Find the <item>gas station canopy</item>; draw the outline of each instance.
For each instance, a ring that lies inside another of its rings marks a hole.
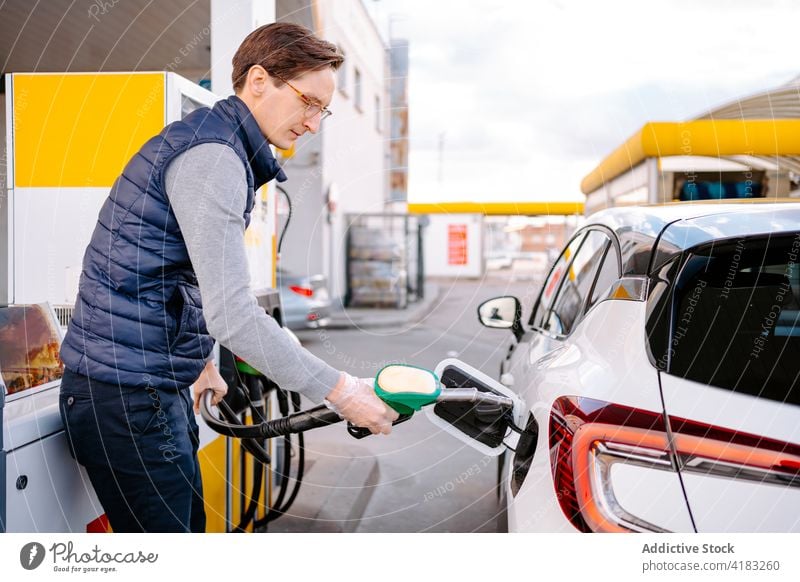
[[[585,211],[583,202],[562,201],[538,201],[536,202],[449,202],[427,203],[408,203],[408,213],[413,214],[472,214],[495,215],[570,215],[581,214]]]
[[[615,178],[629,171],[647,158],[662,158],[672,156],[703,156],[728,158],[738,156],[768,156],[773,160],[777,157],[800,157],[800,119],[777,119],[715,120],[703,119],[686,122],[653,122],[645,124],[638,132],[610,154],[582,180],[581,189],[584,194],[590,194]]]

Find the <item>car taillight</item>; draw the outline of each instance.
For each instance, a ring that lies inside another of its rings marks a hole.
[[[612,465],[620,463],[664,471],[675,471],[754,481],[800,488],[800,446],[670,416],[670,439],[663,414],[586,398],[562,397],[555,401],[550,415],[550,438],[551,464],[557,497],[565,515],[578,530],[601,532],[664,531],[664,529],[626,511],[616,500],[610,476]]]
[[[293,286],[295,285],[289,287],[290,290],[300,295],[307,297],[311,297],[314,292],[312,288],[297,286]]]
[[[111,530],[109,522],[106,514],[103,514],[98,517],[86,525],[86,533],[109,533]]]

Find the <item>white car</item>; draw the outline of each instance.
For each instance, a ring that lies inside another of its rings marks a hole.
[[[513,336],[499,379],[524,401],[523,434],[515,443],[516,452],[506,452],[501,483],[507,502],[509,531],[572,532],[800,532],[800,203],[763,204],[707,203],[609,209],[595,214],[579,229],[555,262],[533,306],[522,306],[515,297],[493,298],[478,309],[483,325],[512,329]]]

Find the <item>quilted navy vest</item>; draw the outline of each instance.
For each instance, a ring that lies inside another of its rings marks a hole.
[[[193,146],[213,142],[228,145],[237,153],[246,169],[248,193],[244,220],[249,225],[255,190],[275,177],[281,182],[286,179],[246,104],[234,95],[212,107],[197,109],[182,120],[166,126],[160,134],[150,139],[130,161],[114,184],[100,211],[98,222],[84,256],[75,310],[61,348],[61,357],[66,367],[75,372],[103,382],[160,389],[182,389],[198,379],[215,341],[209,336],[203,316],[199,289],[183,238],[165,192],[164,181],[165,171],[170,161]]]

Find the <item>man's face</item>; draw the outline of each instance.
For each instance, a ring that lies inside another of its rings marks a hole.
[[[307,106],[299,94],[286,83],[280,83],[280,87],[275,87],[272,78],[259,67],[253,67],[239,95],[250,109],[262,132],[270,143],[281,149],[288,149],[302,135],[308,131],[315,133],[319,130],[321,114],[317,113],[311,117],[307,116]],[[326,107],[330,104],[335,88],[335,75],[331,68],[308,72],[288,82],[310,101]]]

